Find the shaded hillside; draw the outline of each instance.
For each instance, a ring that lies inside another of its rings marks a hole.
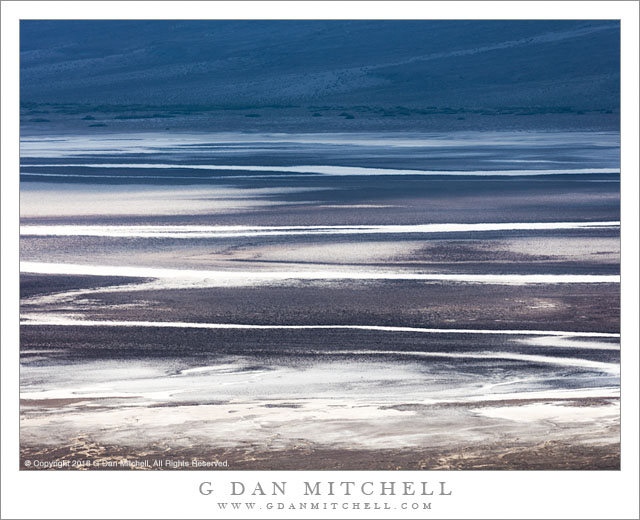
[[[619,111],[619,22],[611,21],[22,21],[21,26],[21,100],[26,103],[75,103],[117,105],[210,105],[218,107],[285,105],[318,106],[320,116],[323,106],[403,107],[407,110],[440,110],[444,107],[460,107],[469,110],[537,107],[555,111]]]

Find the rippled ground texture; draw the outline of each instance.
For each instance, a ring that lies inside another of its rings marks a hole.
[[[619,135],[614,133],[482,133],[440,134],[138,134],[89,136],[22,137],[21,152],[21,441],[23,458],[46,460],[141,461],[153,458],[226,460],[230,469],[610,469],[619,467]]]

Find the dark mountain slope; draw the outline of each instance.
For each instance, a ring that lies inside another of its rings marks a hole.
[[[570,107],[575,110],[619,110],[619,23],[614,21],[22,21],[21,26],[21,96],[22,102],[51,103],[126,104],[174,105],[179,104],[206,104],[222,106],[286,104],[397,107],[457,107],[499,109],[506,107]]]

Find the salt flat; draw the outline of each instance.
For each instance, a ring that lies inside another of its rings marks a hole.
[[[231,469],[362,469],[399,468],[574,468],[617,468],[619,453],[619,362],[625,339],[619,336],[619,186],[618,135],[606,132],[450,133],[446,134],[108,134],[97,136],[25,137],[21,149],[21,440],[23,457],[141,458],[153,454],[227,456]]]

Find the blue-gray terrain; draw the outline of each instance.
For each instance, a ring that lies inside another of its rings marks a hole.
[[[205,130],[263,128],[274,124],[283,129],[311,130],[443,129],[452,130],[551,127],[616,130],[619,122],[620,81],[619,62],[620,28],[618,21],[585,20],[581,21],[22,21],[21,26],[21,95],[23,128],[91,128],[95,131],[134,129],[201,129]]]
[[[615,469],[620,468],[620,120],[619,22],[600,21],[24,21],[21,26],[20,237],[20,451],[23,469],[129,469],[152,460],[222,462],[232,470]],[[154,469],[191,469],[168,464]]]

